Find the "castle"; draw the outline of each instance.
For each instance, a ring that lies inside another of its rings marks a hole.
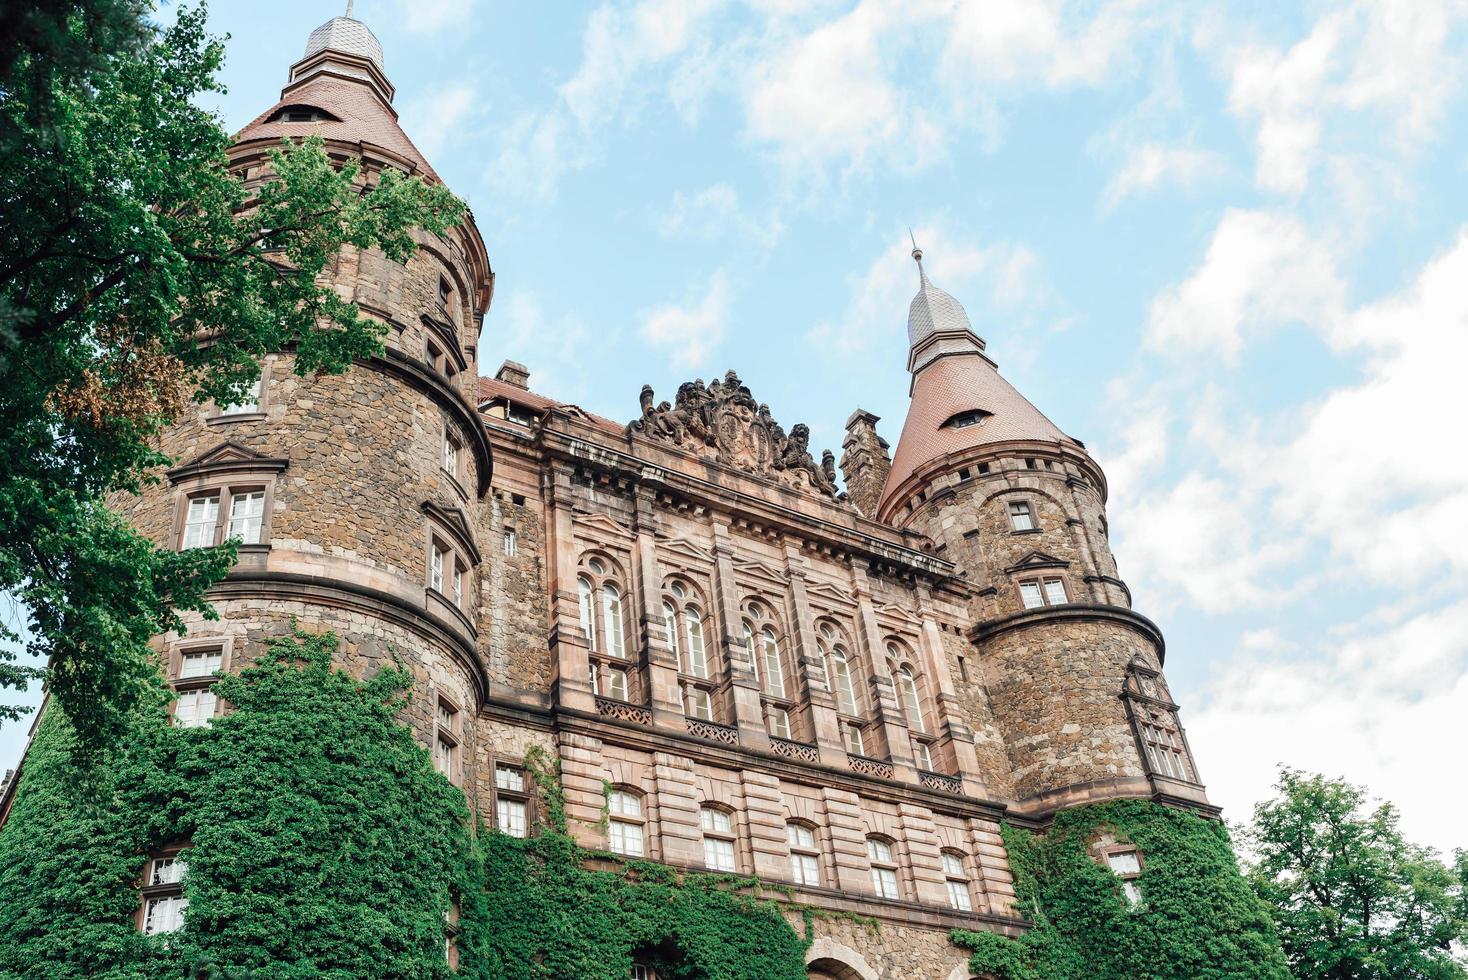
[[[813,455],[805,425],[784,426],[736,374],[683,384],[670,400],[645,387],[636,419],[607,420],[531,390],[528,369],[507,360],[492,379],[477,374],[495,282],[484,240],[471,219],[442,237],[418,234],[419,251],[405,267],[371,251],[340,254],[330,285],[388,327],[385,351],[338,376],[298,377],[289,352],[271,354],[246,404],[200,407],[167,435],[163,448],[178,464],[128,505],[128,517],[154,539],[183,549],[240,538],[240,562],[210,595],[220,617],[161,640],[178,725],[203,725],[225,707],[211,690],[217,673],[236,671],[296,620],[341,636],[340,665],[361,676],[403,657],[416,680],[403,720],[475,811],[506,834],[523,835],[536,823],[532,746],[559,760],[571,828],[585,846],[686,868],[738,872],[788,887],[791,901],[850,915],[819,919],[807,959],[810,978],[969,978],[968,952],[950,943],[949,930],[1025,932],[999,823],[1042,831],[1058,811],[1100,801],[1140,798],[1214,817],[1162,674],[1165,643],[1155,624],[1134,610],[1108,543],[1105,476],[1082,442],[1060,431],[1003,378],[958,301],[919,273],[907,320],[912,403],[893,452],[866,411],[850,414],[841,458]],[[278,141],[318,133],[336,158],[361,158],[365,182],[387,167],[439,179],[398,123],[380,43],[363,22],[338,16],[313,32],[278,101],[240,132],[229,159],[247,182],[262,181]],[[1116,872],[1119,902],[1141,900],[1135,881],[1147,857],[1131,843],[1102,834],[1091,847],[1095,862]],[[182,902],[165,865],[140,898],[138,928],[160,932],[178,925]]]

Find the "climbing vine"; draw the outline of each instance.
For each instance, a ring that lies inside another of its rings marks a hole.
[[[1034,929],[1019,939],[955,930],[950,937],[954,943],[973,951],[969,969],[1005,980],[1288,980],[1289,974],[1267,912],[1240,875],[1225,829],[1216,822],[1144,801],[1127,799],[1060,813],[1043,836],[1006,826],[1004,838],[1015,877],[1019,912],[1034,922]],[[1144,856],[1141,905],[1130,907],[1121,896],[1118,878],[1088,850],[1101,832],[1136,846]]]
[[[773,900],[759,896],[752,878],[682,873],[657,864],[588,853],[569,836],[556,766],[538,749],[525,761],[541,791],[542,824],[528,841],[475,827],[460,791],[435,772],[428,755],[397,720],[410,678],[395,667],[363,682],[331,668],[336,636],[301,632],[273,641],[259,661],[214,688],[231,709],[207,728],[171,728],[163,696],[136,711],[119,746],[84,772],[75,765],[72,728],[53,704],[30,751],[10,818],[0,836],[0,976],[26,979],[81,976],[132,980],[168,977],[266,978],[369,977],[625,980],[633,961],[655,966],[660,977],[718,980],[803,980],[807,940],[796,933]],[[186,841],[186,928],[173,934],[143,937],[136,927],[140,882],[151,851]],[[446,914],[457,899],[459,971],[451,974],[445,952]]]

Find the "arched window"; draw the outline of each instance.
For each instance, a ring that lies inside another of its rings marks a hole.
[[[819,851],[815,829],[811,826],[802,822],[790,821],[787,825],[787,837],[791,853],[792,880],[799,885],[820,886],[819,861]]]
[[[747,617],[744,626],[746,640],[750,645],[756,664],[756,675],[766,693],[774,698],[786,698],[786,680],[782,653],[773,617],[762,605],[751,603],[747,608]]]
[[[711,870],[726,872],[736,871],[735,848],[735,835],[732,815],[721,807],[705,806],[700,811],[700,825],[703,832],[703,839],[705,866]]]
[[[853,681],[851,659],[835,628],[829,623],[821,623],[816,642],[826,664],[838,711],[844,714],[854,716],[859,714],[860,710],[857,702],[855,685]]]
[[[900,897],[897,874],[897,866],[892,844],[889,840],[876,836],[868,836],[867,847],[874,890],[879,897],[895,899]]]
[[[887,646],[888,657],[895,665],[894,678],[909,729],[915,732],[926,732],[927,730],[922,712],[917,679],[910,665],[905,662],[907,655],[895,644],[890,642]]]
[[[690,588],[674,579],[669,585],[661,607],[671,649],[678,662],[680,672],[701,679],[709,678],[709,667],[704,639],[703,614]]]
[[[622,789],[612,789],[608,795],[608,834],[609,848],[613,853],[640,858],[645,852],[645,823],[641,796],[633,791]]]
[[[617,658],[625,659],[625,648],[623,635],[622,598],[619,589],[613,584],[609,582],[602,585],[601,593],[601,608],[602,612],[601,631],[605,641],[605,653]]]
[[[971,912],[973,908],[969,877],[965,867],[964,855],[960,852],[952,850],[943,850],[942,855],[942,864],[945,877],[948,900],[951,907],[961,912]]]
[[[584,576],[578,576],[578,592],[580,619],[580,626],[587,639],[589,648],[593,651],[597,651],[596,632],[594,622],[593,596],[594,588],[590,579]]]

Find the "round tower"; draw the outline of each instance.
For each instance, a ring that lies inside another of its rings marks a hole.
[[[921,280],[908,315],[910,407],[877,508],[877,519],[927,535],[943,557],[955,562],[971,591],[971,633],[997,726],[1004,735],[1020,809],[1042,815],[1073,804],[1114,797],[1150,797],[1204,808],[1208,807],[1161,673],[1165,644],[1155,624],[1132,610],[1130,592],[1119,576],[1107,539],[1105,476],[1082,442],[1063,433],[1000,375],[959,301],[930,282],[914,247]]]
[[[481,322],[490,302],[493,279],[482,239],[471,219],[442,236],[416,232],[418,250],[405,266],[373,250],[344,249],[329,269],[330,287],[386,326],[385,350],[337,376],[298,376],[289,349],[265,356],[261,381],[245,405],[205,405],[167,433],[162,449],[179,462],[162,483],[145,491],[129,513],[140,528],[168,546],[184,548],[242,537],[239,563],[210,594],[220,621],[191,621],[188,636],[163,638],[183,723],[202,723],[221,707],[206,689],[213,670],[236,671],[292,625],[339,634],[341,665],[363,677],[399,661],[414,679],[405,719],[448,777],[474,796],[474,717],[487,692],[487,677],[479,655],[481,502],[491,479],[490,448],[471,399],[476,395],[475,361]],[[319,135],[333,159],[361,161],[360,183],[369,187],[389,166],[433,182],[439,178],[399,125],[380,44],[367,25],[349,16],[336,17],[314,30],[277,103],[242,129],[229,153],[231,167],[253,185],[270,178],[268,151],[284,140]]]

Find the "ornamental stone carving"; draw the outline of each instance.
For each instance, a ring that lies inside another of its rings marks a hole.
[[[733,370],[706,385],[701,379],[681,384],[674,403],[656,403],[653,387],[644,384],[640,398],[641,416],[627,425],[627,432],[676,445],[754,475],[770,478],[795,489],[818,493],[833,499],[844,499],[835,486],[836,470],[834,454],[827,450],[818,464],[809,449],[809,427],[798,423],[787,433],[772,417],[768,406],[757,402]]]

